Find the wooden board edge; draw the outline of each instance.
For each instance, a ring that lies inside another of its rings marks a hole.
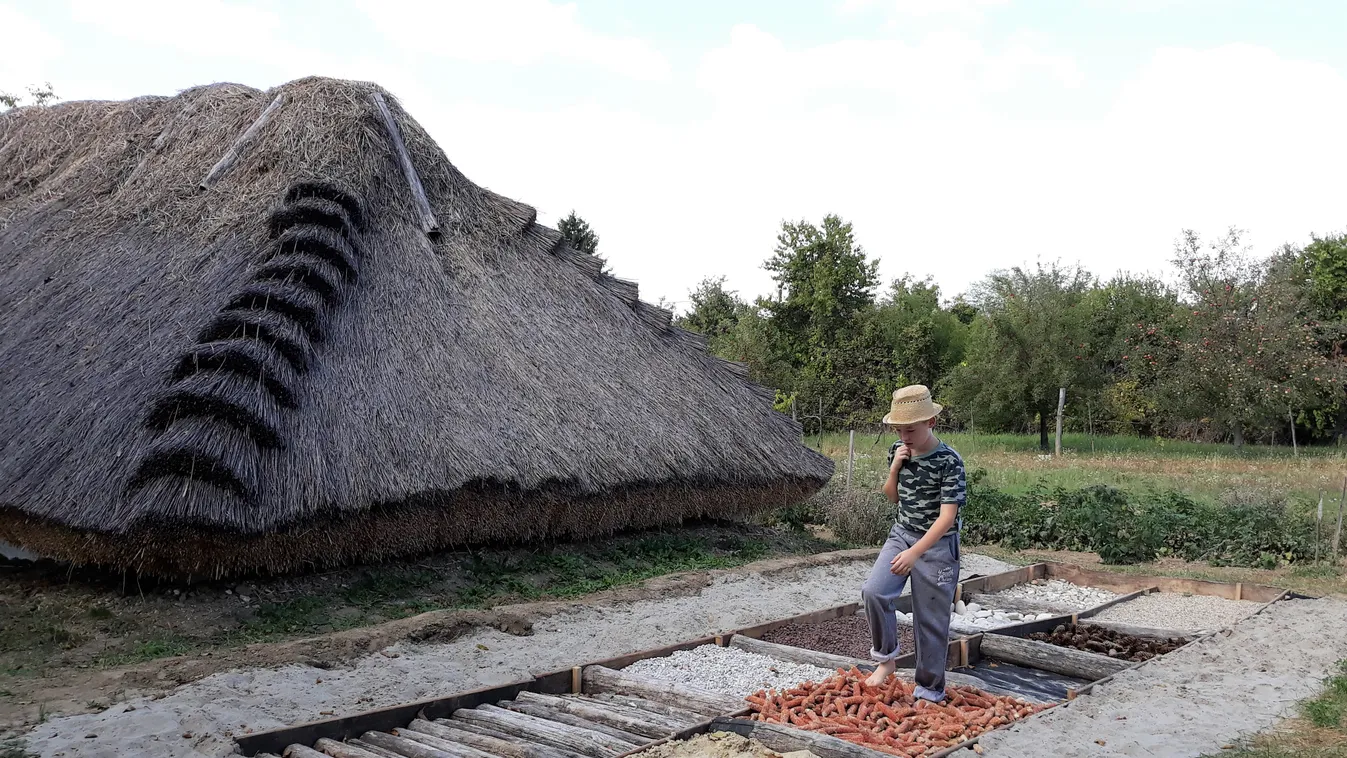
[[[1155,586],[1149,586],[1123,595],[1090,608],[1080,611],[1075,614],[1078,618],[1090,618],[1107,609],[1116,605],[1136,599],[1159,591],[1159,588]]]

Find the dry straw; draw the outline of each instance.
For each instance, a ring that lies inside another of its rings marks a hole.
[[[174,97],[22,108],[0,115],[0,506],[0,539],[53,556],[156,573],[283,571],[420,552],[462,543],[588,536],[693,517],[741,515],[796,501],[828,480],[832,462],[800,445],[797,424],[771,409],[770,393],[748,381],[742,367],[705,354],[703,338],[672,327],[668,313],[638,300],[635,285],[602,274],[600,262],[563,244],[558,232],[537,224],[535,210],[470,183],[394,99],[372,84],[307,78],[264,92],[229,83],[196,88]]]

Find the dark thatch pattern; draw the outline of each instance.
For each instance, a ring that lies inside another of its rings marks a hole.
[[[404,554],[471,542],[584,536],[708,515],[740,515],[798,500],[827,481],[832,462],[800,445],[798,425],[770,408],[770,393],[748,382],[741,367],[706,354],[700,337],[672,327],[668,313],[638,300],[635,285],[601,274],[598,260],[564,246],[557,231],[536,224],[535,210],[470,183],[393,99],[371,84],[306,78],[265,93],[229,83],[193,89],[172,97],[16,109],[0,116],[0,472],[0,539],[59,557],[163,573],[282,571]],[[380,93],[393,120],[380,116]]]

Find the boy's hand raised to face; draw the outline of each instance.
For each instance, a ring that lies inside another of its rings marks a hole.
[[[895,470],[901,467],[905,462],[911,458],[911,449],[905,445],[901,445],[896,448],[891,469]]]

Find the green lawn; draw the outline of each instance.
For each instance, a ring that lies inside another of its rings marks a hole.
[[[1232,446],[1121,436],[1064,435],[1062,457],[1042,456],[1036,435],[990,435],[947,432],[940,437],[962,454],[970,471],[984,469],[986,485],[1019,494],[1041,485],[1074,489],[1101,483],[1127,490],[1177,490],[1195,499],[1219,500],[1235,491],[1280,494],[1299,507],[1315,507],[1320,491],[1326,492],[1326,509],[1336,508],[1347,465],[1342,449],[1334,447],[1301,448],[1299,457],[1288,447],[1248,446],[1237,452]],[[874,433],[856,434],[854,484],[879,486],[883,476],[887,449],[895,438],[886,434],[877,444]],[[845,434],[824,435],[822,450],[837,461],[839,475],[846,475],[848,438]],[[805,444],[816,446],[817,437],[808,437]]]

